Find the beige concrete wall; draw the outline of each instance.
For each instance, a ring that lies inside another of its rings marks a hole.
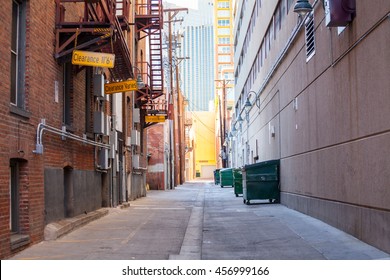
[[[390,10],[390,1],[379,1],[373,4],[368,1],[357,1],[357,15],[352,23],[339,35],[336,28],[326,28],[324,20],[324,12],[320,4],[315,7],[316,43],[316,52],[313,58],[306,63],[303,27],[280,65],[260,97],[262,103],[260,110],[253,107],[250,113],[249,139],[251,150],[255,150],[257,139],[258,145],[259,161],[281,158],[281,203],[323,220],[385,251],[390,252],[390,160],[390,48],[389,21],[386,17]],[[278,53],[290,34],[290,26],[296,24],[296,14],[290,13],[285,23],[290,25],[282,31],[273,51]],[[271,64],[266,64],[253,88],[260,85]],[[274,127],[275,137],[270,137],[270,126]],[[297,110],[292,104],[297,97]],[[246,125],[244,121],[242,133],[246,133]],[[276,57],[275,53],[271,53],[271,58]]]
[[[339,35],[335,28],[329,29],[325,28],[320,16],[315,18],[319,26],[316,31],[316,54],[309,62],[305,62],[304,49],[298,50],[303,41],[300,36],[293,51],[298,54],[280,81],[276,85],[280,88],[281,150],[281,159],[282,203],[323,220],[385,251],[390,252],[390,179],[390,85],[389,72],[390,51],[389,20],[385,20],[376,27],[372,27],[390,10],[389,4],[382,3],[388,10],[379,9],[380,4],[364,8],[364,3],[358,2],[358,14],[352,25]],[[298,100],[298,109],[294,110],[292,102],[295,96]],[[351,47],[351,51],[345,53]]]

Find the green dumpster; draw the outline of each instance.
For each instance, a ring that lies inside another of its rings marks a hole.
[[[216,169],[215,171],[214,169],[214,181],[215,185],[219,185],[220,183],[220,169]]]
[[[233,170],[233,180],[234,192],[236,196],[237,197],[242,194],[243,194],[242,179],[242,169],[240,168],[236,168],[234,169]]]
[[[262,200],[267,199],[271,202],[279,202],[280,200],[279,174],[280,164],[280,160],[270,160],[272,161],[267,161],[244,166],[242,170],[243,182],[243,202],[249,205],[251,200]]]
[[[222,168],[220,171],[220,183],[221,187],[228,186],[233,186],[233,169],[231,168]]]

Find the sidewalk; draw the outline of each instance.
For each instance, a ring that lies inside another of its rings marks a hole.
[[[44,241],[17,254],[11,259],[88,259],[97,260],[101,259],[152,260],[160,259],[183,260],[197,259],[210,260],[239,260],[243,259],[296,260],[348,259],[349,260],[390,259],[389,255],[350,236],[320,221],[290,209],[280,204],[256,203],[244,205],[241,197],[234,196],[232,188],[220,188],[209,181],[188,182],[174,190],[162,191],[149,191],[146,197],[130,202],[130,207],[98,210],[107,214],[55,240]],[[52,232],[52,236],[56,236],[56,232]]]

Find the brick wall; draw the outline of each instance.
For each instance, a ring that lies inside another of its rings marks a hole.
[[[147,151],[149,156],[148,163],[148,171],[146,177],[146,181],[150,189],[157,190],[161,190],[165,189],[164,180],[165,182],[164,175],[164,124],[155,124],[147,130]]]
[[[1,82],[0,101],[0,153],[0,258],[3,259],[17,252],[20,248],[11,251],[10,230],[9,224],[10,194],[9,184],[10,180],[10,159],[19,161],[19,234],[28,236],[30,241],[26,246],[42,241],[43,235],[45,210],[44,195],[44,167],[63,168],[68,165],[77,170],[94,170],[94,148],[68,139],[63,141],[60,136],[49,133],[44,133],[43,140],[44,151],[43,155],[34,154],[36,139],[36,132],[38,124],[42,118],[46,119],[46,124],[61,129],[63,117],[62,87],[63,67],[54,59],[55,43],[55,1],[35,0],[27,2],[26,36],[25,101],[26,110],[19,114],[10,108],[10,45],[11,29],[12,1],[5,1],[0,9],[1,33],[3,38],[0,42],[0,56],[2,60],[0,67],[0,78]],[[85,131],[85,70],[81,70],[74,78],[73,113],[72,133],[81,136]],[[55,80],[59,83],[58,100],[55,99]]]

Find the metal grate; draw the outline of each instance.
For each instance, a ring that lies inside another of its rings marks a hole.
[[[309,61],[313,56],[315,53],[315,34],[314,15],[312,11],[307,18],[305,22],[305,32],[306,52],[306,61]]]

